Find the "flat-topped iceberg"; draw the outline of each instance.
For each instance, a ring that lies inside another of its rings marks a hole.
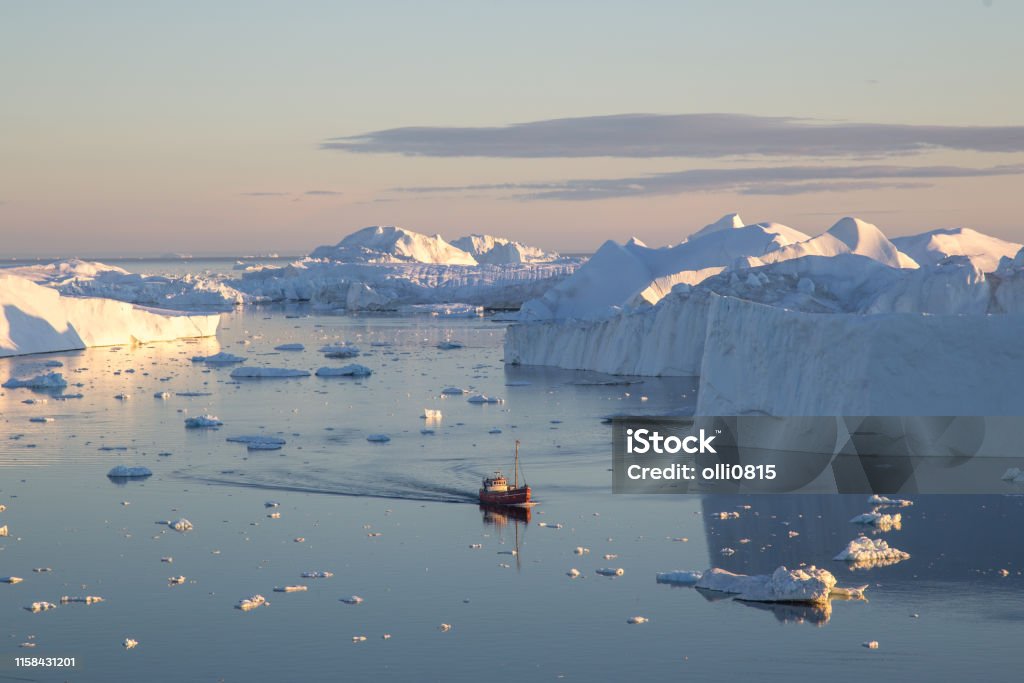
[[[224,424],[218,417],[211,415],[203,415],[199,416],[195,416],[184,419],[186,428],[194,429],[201,428],[215,428],[223,425]]]
[[[153,475],[152,471],[148,467],[142,466],[135,466],[117,465],[107,472],[107,476],[111,478],[145,478]]]
[[[233,378],[251,378],[260,379],[291,378],[306,377],[310,376],[310,372],[298,369],[254,366],[241,366],[233,370],[229,375]]]
[[[12,378],[3,383],[2,388],[26,388],[44,390],[56,390],[63,389],[69,385],[61,373],[52,371],[39,375],[23,379]]]
[[[206,356],[198,355],[191,358],[192,362],[196,363],[219,364],[226,364],[241,363],[245,361],[245,357],[232,354],[228,352],[221,351],[215,354]]]
[[[287,443],[284,438],[262,435],[242,435],[227,437],[226,441],[245,444],[249,450],[277,450]]]
[[[355,377],[359,378],[372,376],[372,370],[364,365],[356,364],[350,364],[340,367],[334,367],[328,366],[317,369],[315,373],[317,377]]]

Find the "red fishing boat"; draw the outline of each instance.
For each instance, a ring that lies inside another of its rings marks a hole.
[[[527,507],[531,505],[531,488],[527,485],[519,486],[518,481],[519,468],[518,461],[518,452],[519,442],[517,439],[515,446],[514,480],[511,486],[504,475],[500,472],[495,472],[494,476],[484,478],[479,493],[480,504],[501,506],[520,507]]]

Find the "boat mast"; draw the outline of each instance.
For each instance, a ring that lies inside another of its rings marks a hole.
[[[515,442],[515,452],[514,475],[514,488],[518,488],[518,454],[519,442],[518,438]]]

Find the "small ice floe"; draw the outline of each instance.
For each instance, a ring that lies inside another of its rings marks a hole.
[[[739,513],[734,511],[730,512],[720,512],[712,514],[712,518],[723,520],[734,519],[739,519]]]
[[[267,517],[273,519],[279,519],[281,518],[281,514],[282,513],[278,512],[267,513]]]
[[[380,537],[382,536],[382,532],[371,532],[366,534],[368,535],[366,536],[373,538]]]
[[[126,638],[123,642],[123,647],[126,649],[133,649],[140,643],[136,640],[131,638]]]
[[[373,371],[366,366],[358,364],[350,364],[340,367],[322,367],[317,370],[315,374],[319,377],[353,377],[358,378],[369,377]]]
[[[262,595],[257,594],[250,597],[240,600],[236,608],[246,612],[264,605],[268,604],[266,600]]]
[[[505,383],[505,387],[518,387],[529,386],[533,383],[523,380],[510,380]]]
[[[391,634],[387,633],[386,633],[381,636],[383,640],[388,640],[391,638]]]
[[[456,341],[443,341],[437,344],[437,348],[441,350],[451,350],[460,349],[464,347],[463,343]]]
[[[728,547],[724,547],[719,550],[720,554],[727,557],[735,554],[736,551],[732,548]]]
[[[323,353],[326,358],[339,359],[348,359],[358,357],[361,353],[358,347],[350,345],[328,345],[320,348],[319,351]]]
[[[286,593],[299,592],[303,592],[308,591],[308,587],[304,585],[285,585],[287,586],[274,587],[274,592]]]
[[[182,575],[178,576],[173,576],[168,578],[168,583],[171,585],[180,585],[185,583],[186,577]]]
[[[624,568],[600,568],[594,571],[598,574],[603,576],[614,577],[624,576]]]
[[[293,539],[294,543],[304,543],[306,539],[305,538],[300,536]]]
[[[456,387],[445,387],[439,392],[443,395],[462,395],[468,393],[468,390],[462,388]]]
[[[828,601],[837,581],[833,575],[825,569],[817,568],[812,566],[790,570],[783,566],[778,567],[771,575],[751,575],[735,574],[719,568],[714,568],[704,572],[699,580],[694,584],[696,588],[733,594],[739,599],[754,602],[824,603]]]
[[[792,530],[791,530],[787,532],[788,539],[789,538],[794,538],[800,536],[799,532]]]
[[[473,404],[498,404],[503,402],[503,399],[496,397],[492,397],[482,394],[476,394],[467,398],[467,402]]]
[[[274,347],[274,350],[279,351],[304,351],[305,349],[304,345],[300,343],[286,343]]]
[[[869,586],[869,583],[854,587],[847,587],[833,586],[830,593],[830,597],[845,600],[866,600],[865,592]]]
[[[37,567],[39,568],[34,568],[31,570],[35,573],[48,573],[53,571],[52,568],[48,567]]]
[[[40,601],[31,603],[31,605],[26,607],[25,609],[31,612],[36,613],[56,609],[57,605],[49,602],[44,601]]]
[[[54,418],[50,417],[40,416],[35,417],[31,417],[28,421],[35,423],[51,423],[55,421]]]
[[[366,440],[370,442],[381,443],[385,443],[390,441],[391,439],[388,435],[379,433],[377,434],[371,434],[366,437]]]
[[[850,519],[850,523],[872,526],[881,531],[900,530],[902,517],[900,513],[891,514],[876,512],[868,512],[856,516]]]
[[[656,574],[656,582],[662,584],[689,586],[695,585],[703,576],[703,572],[699,571],[685,570],[674,570],[667,572],[661,572]]]
[[[424,408],[421,418],[429,422],[434,422],[442,420],[442,410],[436,409]]]
[[[171,394],[169,392],[159,391],[154,393],[154,398],[162,400],[166,400],[170,398]]]
[[[241,443],[245,444],[248,450],[280,450],[286,443],[285,439],[271,436],[259,435],[244,435],[229,437],[225,440],[229,442]]]
[[[870,567],[890,565],[911,558],[908,553],[889,546],[885,539],[872,539],[862,536],[849,542],[846,548],[833,558],[837,561],[845,561],[855,565]]]
[[[106,445],[100,446],[98,450],[103,451],[126,451],[129,449],[125,446],[121,446]]]
[[[129,400],[131,397],[131,395],[127,393],[119,393],[114,396],[115,400],[125,401]]]
[[[19,388],[42,389],[63,389],[69,385],[61,373],[55,372],[48,372],[37,376],[25,379],[20,379],[11,378],[0,386],[10,389]]]
[[[89,605],[96,604],[104,601],[103,597],[95,596],[86,596],[82,597],[74,596],[63,596],[59,599],[61,604],[79,603]]]
[[[443,623],[439,625],[438,629],[442,632],[447,632],[451,630],[453,625],[445,623]]]
[[[152,471],[148,467],[142,466],[135,466],[117,465],[107,472],[107,476],[114,479],[131,478],[145,478],[153,475]]]
[[[8,537],[9,535],[9,530],[7,525],[2,525],[4,526],[0,526],[0,537]]]
[[[185,518],[181,518],[175,521],[171,521],[165,522],[169,527],[177,531],[182,532],[192,531],[194,528],[193,524]]]
[[[874,640],[870,641],[867,641],[861,644],[863,647],[869,649],[878,649],[879,645],[878,641]]]
[[[169,563],[167,564],[173,563],[173,557],[168,556],[166,557],[161,557],[160,560],[163,563]]]
[[[329,578],[333,576],[333,573],[328,571],[308,571],[301,574],[302,578],[312,578],[314,579]]]
[[[1008,569],[1002,568],[1004,569],[1001,569],[997,572],[999,576],[1004,578],[1008,577],[1010,573]]]
[[[627,619],[627,623],[635,625],[638,624],[643,624],[648,622],[649,620],[648,618],[641,616],[634,616]]]
[[[542,528],[559,529],[563,528],[563,525],[560,523],[553,523],[541,522],[537,525]]]
[[[355,643],[359,643],[367,641],[367,637],[364,635],[358,635],[352,637],[352,642]]]
[[[913,505],[912,501],[904,499],[895,499],[875,494],[869,497],[868,500],[868,504],[881,507],[908,507]]]
[[[190,359],[195,363],[220,364],[227,364],[240,363],[244,362],[247,358],[222,351],[216,354],[205,356],[194,356]]]
[[[608,561],[613,560],[618,558],[618,554],[608,553],[603,556],[606,561]]]
[[[471,549],[482,549],[483,545],[479,543],[473,543],[475,544],[470,544],[469,547]]]
[[[490,430],[487,432],[490,434],[501,434],[502,430],[499,428],[494,428]]]
[[[435,435],[436,431],[433,429],[428,428],[424,428],[420,430],[420,434],[423,435]]]
[[[578,546],[573,550],[574,554],[579,555],[590,554],[590,549],[586,547]]]
[[[0,583],[15,584],[22,582],[23,580],[22,578],[14,576],[8,576],[4,577],[0,577]]]
[[[1001,480],[1017,484],[1024,483],[1024,472],[1019,468],[1010,468],[1002,475]]]
[[[274,501],[266,501],[264,504],[265,508],[273,508],[280,507],[280,502]],[[230,437],[228,440],[231,441]]]
[[[352,605],[357,605],[363,603],[363,598],[357,595],[352,595],[352,596],[340,598],[341,602]]]
[[[60,361],[54,360],[47,360],[42,364],[46,367],[63,367],[64,364]]]
[[[266,379],[307,377],[311,374],[305,370],[289,368],[282,368],[255,366],[241,366],[231,371],[230,377],[234,379]]]
[[[211,415],[204,415],[185,418],[185,424],[186,428],[194,429],[201,428],[215,428],[223,425],[223,423],[218,417]]]

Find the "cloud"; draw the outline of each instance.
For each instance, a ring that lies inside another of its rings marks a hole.
[[[243,196],[256,197],[274,197],[289,196],[290,193],[286,192],[277,192],[260,191],[256,192],[247,192],[239,193]]]
[[[758,116],[742,114],[709,113],[703,114],[630,114],[553,119],[493,127],[405,127],[373,131],[354,136],[330,138],[321,143],[322,149],[361,153],[395,153],[410,156],[445,157],[544,158],[605,157],[649,158],[679,157],[710,158],[733,156],[884,156],[923,152],[936,149],[1008,153],[1024,151],[1024,126],[965,126],[878,124],[825,121],[803,118]]]
[[[308,196],[340,196],[344,194],[344,193],[338,191],[324,190],[307,190],[304,194]]]
[[[696,192],[731,192],[756,195],[791,195],[816,192],[845,192],[870,189],[902,189],[928,187],[930,179],[1004,176],[1024,174],[1024,164],[977,168],[950,166],[906,166],[884,165],[850,166],[799,166],[699,169],[621,178],[587,179],[572,179],[558,182],[485,184],[481,185],[409,187],[393,189],[400,192],[421,193],[481,191],[511,192],[510,198],[526,200],[550,200],[577,201],[682,194]]]

